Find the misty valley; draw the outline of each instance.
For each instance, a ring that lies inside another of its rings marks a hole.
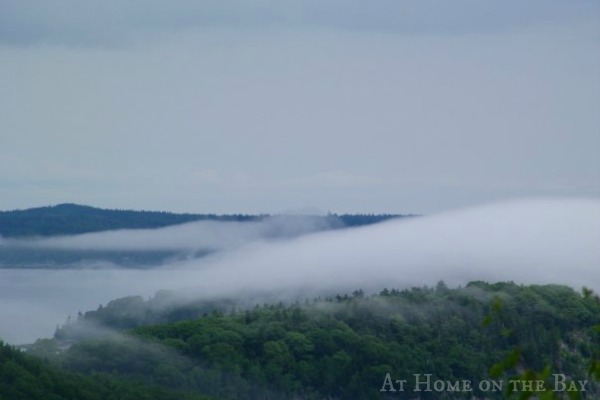
[[[356,214],[296,215],[204,215],[108,210],[71,204],[0,213],[0,400],[27,399],[445,399],[561,398],[592,399],[600,397],[600,260],[597,201],[522,201],[469,209],[432,216]]]

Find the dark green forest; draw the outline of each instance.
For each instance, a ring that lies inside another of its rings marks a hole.
[[[69,372],[50,364],[47,360],[27,355],[18,350],[0,342],[0,400],[167,400],[207,400],[211,398],[197,394],[180,392],[166,389],[154,384],[150,384],[131,379],[125,380],[115,376],[115,374],[99,373],[82,374]]]
[[[203,220],[230,221],[254,221],[265,216],[235,215],[196,214],[179,214],[167,212],[120,210],[113,210],[96,208],[89,206],[73,204],[61,204],[54,206],[41,207],[22,210],[4,211],[0,212],[0,236],[9,237],[68,235],[119,229],[147,229],[164,227],[189,222]]]
[[[52,375],[39,383],[65,382],[45,389],[60,393],[74,385],[82,390],[92,384],[128,388],[128,381],[135,390],[150,390],[145,398],[152,398],[152,384],[169,393],[201,394],[223,399],[413,399],[506,398],[512,393],[480,391],[477,384],[484,379],[508,379],[512,376],[539,376],[549,380],[549,372],[565,374],[570,380],[597,380],[600,361],[600,304],[597,297],[559,285],[529,286],[506,283],[473,282],[463,288],[449,288],[442,281],[434,288],[425,287],[402,290],[385,290],[369,296],[360,290],[347,294],[287,303],[273,303],[242,307],[223,300],[208,303],[196,302],[153,311],[158,300],[133,297],[118,300],[93,312],[83,313],[58,330],[55,339],[40,340],[21,354],[5,346],[1,369],[10,369],[12,375],[2,372],[1,399],[37,398],[14,396],[16,390],[37,371]],[[474,392],[414,392],[413,374],[432,374],[431,379],[447,381],[468,380],[473,382]],[[404,392],[380,392],[387,372],[395,379],[408,379]],[[590,382],[583,393],[571,393],[575,398],[598,399],[598,384]],[[97,333],[86,338],[81,333],[91,328]],[[57,398],[91,398],[62,396]],[[182,319],[177,322],[155,322]]]
[[[209,220],[210,221],[232,221],[241,222],[258,221],[268,217],[268,215],[258,215],[236,214],[225,215],[209,214],[180,214],[168,212],[101,209],[83,205],[71,204],[60,204],[55,206],[41,207],[22,210],[0,211],[0,236],[11,237],[70,235],[120,229],[144,229],[159,228],[188,222]],[[403,216],[386,214],[379,215],[371,214],[330,214],[322,218],[338,222],[340,227],[353,227],[371,224]]]

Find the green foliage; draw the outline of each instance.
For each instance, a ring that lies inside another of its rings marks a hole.
[[[119,379],[107,374],[92,373],[87,376],[81,374],[64,371],[39,359],[25,354],[18,350],[0,342],[0,399],[5,400],[129,400],[208,400],[209,397],[167,390],[156,385],[143,384],[135,381]]]
[[[553,373],[563,373],[570,377],[586,377],[588,373],[596,373],[596,364],[588,365],[600,348],[600,335],[592,328],[600,323],[600,305],[594,298],[584,296],[564,286],[521,286],[511,283],[488,284],[474,281],[465,288],[449,289],[441,283],[435,288],[415,288],[408,290],[383,290],[379,295],[367,296],[361,291],[305,303],[266,305],[230,313],[209,313],[198,319],[160,325],[140,326],[127,333],[128,340],[91,340],[76,344],[57,359],[64,368],[89,373],[95,371],[136,380],[159,383],[166,388],[202,393],[229,399],[286,398],[329,398],[358,399],[381,398],[380,389],[386,373],[408,380],[405,392],[393,393],[394,398],[414,398],[412,374],[433,373],[432,379],[448,381],[471,380],[475,389],[474,393],[453,393],[451,398],[489,397],[500,398],[504,393],[482,393],[477,390],[479,381],[502,376],[547,379],[550,365]],[[111,313],[119,322],[123,317],[123,310],[143,310],[143,300],[128,297],[116,303],[124,307],[104,307],[106,321]],[[443,398],[444,393],[421,392],[422,398]],[[526,396],[525,391],[509,395]]]
[[[568,379],[563,370],[559,375],[555,373],[556,366],[549,361],[546,362],[546,366],[540,371],[530,367],[522,367],[522,352],[520,346],[516,346],[504,359],[490,367],[490,376],[497,378],[506,376],[511,384],[507,385],[504,393],[506,398],[517,398],[521,400],[526,400],[532,398],[543,400],[560,400],[566,396],[573,400],[588,399],[590,390],[597,393],[597,387],[587,388],[588,380],[576,381],[572,376]],[[600,298],[587,288],[583,288],[583,298],[572,296],[572,290],[555,285],[550,293],[546,293],[546,288],[542,289],[542,294],[552,294],[546,298],[554,303],[554,307],[561,304],[561,310],[570,316],[594,325],[589,330],[587,338],[590,342],[583,342],[579,344],[579,350],[586,355],[591,355],[589,362],[588,376],[591,380],[600,381],[600,375],[598,369],[600,357],[600,338],[598,334],[600,327],[597,307],[581,308],[581,300],[600,306]],[[499,298],[495,298],[491,312],[484,318],[484,326],[488,326],[496,319],[501,320],[506,318],[505,305]],[[524,292],[525,296],[530,297],[541,291],[539,286],[532,286],[532,293]],[[507,330],[506,338],[512,336],[515,331]],[[544,309],[547,305],[540,304]],[[568,353],[565,358],[571,358]],[[580,382],[586,382],[583,386]]]

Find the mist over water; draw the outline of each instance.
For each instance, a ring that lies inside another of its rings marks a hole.
[[[185,289],[199,298],[250,296],[254,293],[276,293],[282,296],[311,295],[317,293],[350,291],[361,287],[366,291],[434,284],[442,279],[450,286],[463,285],[472,280],[502,281],[509,280],[525,284],[563,283],[577,289],[586,286],[600,293],[600,200],[532,200],[496,204],[419,218],[395,220],[367,227],[320,232],[274,241],[253,239],[252,235],[244,236],[244,245],[231,247],[208,257],[176,262],[145,270],[116,269],[38,270],[0,269],[0,337],[12,343],[30,342],[41,336],[51,336],[56,325],[78,312],[92,309],[117,297],[136,294],[150,296],[160,289]],[[109,247],[117,242],[105,241],[115,232],[59,239],[60,246],[78,248],[83,245]],[[118,232],[118,246],[145,249],[143,235],[163,235],[162,229],[152,232]],[[193,239],[185,235],[168,238],[168,245],[186,247]],[[156,241],[148,240],[147,249],[155,249]]]
[[[519,283],[561,283],[577,288],[586,285],[598,290],[600,283],[600,202],[580,200],[525,201],[486,206],[428,217],[392,221],[368,227],[338,232],[323,232],[276,245],[264,244],[240,250],[209,262],[192,262],[181,265],[190,271],[189,278],[202,287],[205,292],[224,293],[245,290],[283,289],[288,290],[327,287],[337,290],[360,287],[364,288],[399,287],[427,284],[431,285],[441,278],[451,285],[463,284],[473,280],[512,280]]]
[[[203,221],[187,223],[158,229],[128,229],[98,232],[69,236],[21,238],[0,238],[0,268],[12,267],[31,268],[71,268],[108,267],[112,264],[129,268],[146,268],[187,259],[202,257],[208,254],[240,247],[252,242],[286,239],[314,232],[344,227],[344,222],[333,216],[307,216],[283,215],[262,218],[255,221],[238,222],[232,221]]]
[[[1,269],[0,271],[0,338],[10,343],[17,344],[34,342],[37,338],[52,336],[56,327],[66,322],[68,316],[76,317],[78,312],[95,309],[101,304],[105,304],[113,299],[135,294],[151,295],[165,286],[160,277],[167,274],[155,269],[150,276],[147,270],[120,269]]]
[[[340,227],[344,224],[335,218],[292,215],[271,216],[257,221],[240,222],[234,221],[202,221],[186,223],[178,225],[155,229],[129,229],[89,233],[80,235],[30,239],[5,239],[3,243],[7,245],[54,249],[77,250],[203,250],[217,251],[235,248],[254,241],[279,239],[294,237],[313,232]]]

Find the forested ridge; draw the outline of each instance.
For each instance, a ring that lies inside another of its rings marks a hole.
[[[230,221],[250,221],[258,219],[262,216],[238,215],[191,214],[179,214],[167,212],[101,209],[89,206],[73,204],[61,204],[54,206],[41,207],[22,210],[4,211],[0,212],[0,236],[9,237],[68,235],[119,229],[147,229],[164,227],[189,222],[203,220]]]
[[[0,400],[209,400],[209,397],[198,394],[180,392],[166,389],[153,384],[132,379],[124,380],[114,374],[96,373],[83,374],[66,371],[40,358],[27,355],[12,347],[0,342]]]
[[[195,214],[185,213],[181,214],[161,211],[141,211],[104,209],[81,205],[67,203],[54,206],[41,207],[22,210],[0,211],[0,236],[11,237],[70,235],[120,229],[149,229],[158,228],[196,221],[230,221],[243,222],[258,221],[270,216],[265,214],[258,215],[238,214]],[[400,215],[384,214],[329,214],[321,218],[330,218],[340,222],[340,226],[358,226],[376,223],[392,218],[404,217]]]
[[[473,282],[463,288],[449,288],[441,282],[434,288],[423,287],[403,290],[382,290],[379,294],[367,295],[360,290],[350,294],[290,303],[264,304],[236,310],[231,303],[210,304],[198,318],[154,325],[145,325],[153,318],[141,318],[148,300],[128,298],[116,306],[102,308],[96,312],[83,314],[58,331],[58,340],[39,341],[28,351],[50,359],[55,368],[85,374],[101,373],[114,378],[160,385],[165,389],[204,394],[226,399],[364,399],[397,398],[403,399],[482,398],[502,398],[506,393],[477,391],[477,382],[491,377],[489,371],[518,350],[514,364],[499,368],[505,376],[548,368],[554,373],[563,373],[571,379],[591,379],[591,367],[600,361],[600,305],[594,296],[585,295],[565,286],[551,285],[520,286],[513,283],[497,283]],[[432,373],[432,380],[471,380],[475,389],[472,393],[412,392],[412,375]],[[95,326],[134,327],[113,334],[85,339],[77,336],[75,326],[93,322]],[[397,379],[408,379],[405,392],[380,392],[387,372]],[[582,398],[595,398],[599,394],[597,384],[590,383]],[[67,351],[58,351],[59,347],[70,340],[75,342]],[[189,315],[201,313],[198,304],[193,304]],[[180,316],[186,314],[186,305],[179,305]]]

